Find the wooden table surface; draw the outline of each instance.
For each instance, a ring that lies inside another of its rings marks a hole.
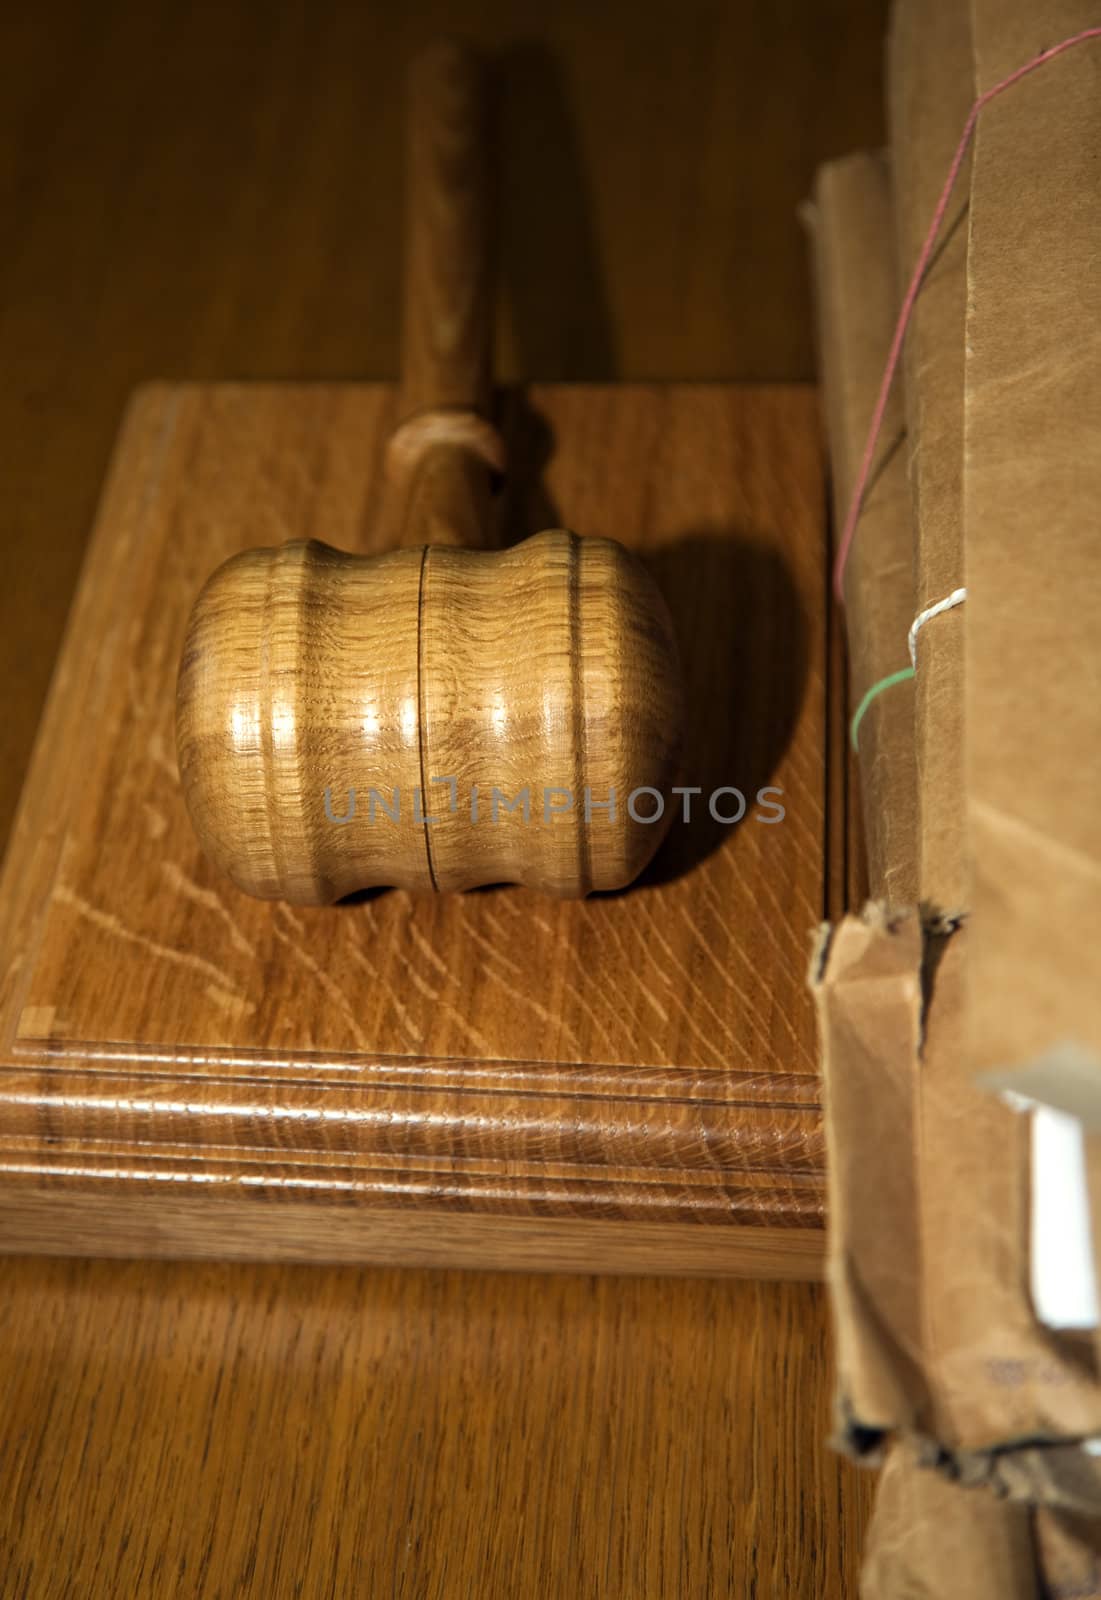
[[[0,194],[9,223],[0,264],[0,423],[5,471],[0,517],[0,666],[7,688],[0,730],[0,834],[6,836],[110,447],[128,391],[145,378],[390,377],[396,368],[401,83],[410,50],[446,25],[498,46],[504,67],[505,206],[499,368],[502,377],[804,379],[814,370],[808,279],[796,211],[818,161],[879,139],[883,0],[568,5],[492,0],[356,6],[289,0],[221,7],[49,0],[5,21],[0,60]],[[0,1596],[60,1596],[778,1596],[852,1595],[869,1484],[829,1455],[825,1303],[820,1290],[796,1285],[11,1260],[0,1266]]]
[[[827,1425],[825,1339],[817,1292],[808,1287],[680,1281],[310,1269],[23,1263],[6,1268],[0,1327],[7,1377],[0,1441],[5,1594],[44,1600],[79,1595],[480,1597],[815,1596],[834,1594],[854,1570],[861,1502],[819,1443]]]

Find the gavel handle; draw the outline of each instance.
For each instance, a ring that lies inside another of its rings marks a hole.
[[[391,544],[442,544],[481,547],[491,542],[491,474],[504,470],[503,447],[489,419],[492,379],[493,258],[492,235],[491,106],[486,62],[471,48],[449,39],[430,47],[414,64],[409,79],[406,146],[402,363],[398,425],[388,453],[388,503],[385,520]]]

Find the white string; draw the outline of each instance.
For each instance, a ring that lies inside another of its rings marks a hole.
[[[916,644],[918,634],[923,626],[933,618],[961,604],[967,597],[966,587],[959,587],[946,597],[919,613],[911,625],[908,636],[908,645],[911,662],[916,672]]]

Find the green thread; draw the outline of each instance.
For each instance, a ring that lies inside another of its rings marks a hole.
[[[915,668],[910,666],[891,673],[874,683],[865,693],[851,721],[850,735],[853,752],[858,751],[858,732],[863,717],[874,700],[884,691],[897,684],[915,677]]]

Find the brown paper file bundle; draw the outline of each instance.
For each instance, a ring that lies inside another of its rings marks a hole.
[[[821,169],[809,215],[813,242],[819,325],[819,359],[831,461],[836,525],[840,525],[853,490],[867,426],[897,311],[889,167],[882,153],[859,153]],[[880,463],[865,499],[861,533],[847,568],[846,610],[852,704],[856,704],[894,666],[913,613],[912,532],[905,454],[905,425],[901,395],[894,394],[889,404]],[[870,894],[899,905],[917,900],[917,795],[912,730],[914,710],[913,684],[908,683],[873,700],[860,730],[859,780]]]
[[[848,916],[825,940],[813,975],[826,1075],[831,1224],[828,1265],[837,1351],[839,1443],[852,1455],[889,1464],[880,1489],[885,1500],[869,1538],[865,1600],[940,1592],[943,1517],[950,1513],[955,1560],[990,1572],[991,1587],[957,1591],[980,1596],[1038,1594],[1039,1546],[1020,1537],[1023,1516],[997,1507],[1022,1506],[1034,1533],[1041,1506],[1061,1515],[1063,1557],[1081,1521],[1101,1517],[1101,1460],[1082,1451],[1081,1440],[1101,1432],[1101,1386],[1095,1346],[1078,1335],[1057,1335],[1037,1322],[1027,1290],[1029,1226],[1025,1120],[976,1085],[966,1068],[963,1042],[970,927],[946,934],[930,931],[913,910],[894,913],[872,904],[862,917]],[[995,1587],[992,1579],[1009,1562],[1016,1587]],[[903,1537],[906,1516],[918,1523]]]
[[[975,1081],[996,1076],[1056,1105],[1087,1090],[1094,1252],[1101,1254],[1101,654],[1101,359],[1101,40],[1070,50],[985,106],[909,325],[903,363],[845,578],[852,705],[881,677],[906,664],[906,633],[915,615],[966,583],[968,600],[921,630],[915,677],[874,699],[860,731],[863,803],[894,808],[890,819],[865,814],[872,891],[893,904],[848,920],[825,941],[813,970],[827,1083],[834,1297],[842,1438],[853,1452],[877,1452],[893,1438],[866,1578],[866,1595],[938,1593],[922,1537],[902,1538],[900,1508],[929,1531],[952,1519],[960,1556],[1015,1575],[990,1593],[1101,1592],[1099,1555],[1086,1530],[1101,1513],[1101,1464],[1080,1445],[1101,1430],[1097,1337],[1043,1327],[1031,1304],[1029,1123]],[[838,503],[846,504],[900,301],[973,101],[1056,41],[1101,22],[1084,0],[1034,5],[1022,0],[897,0],[889,45],[890,158],[858,156],[823,171],[817,184],[816,249],[823,382]],[[976,1488],[917,1485],[931,1468]],[[1070,1043],[1077,1076],[1070,1088],[1059,1075]],[[1026,1511],[992,1513],[992,1493]],[[970,1513],[932,1502],[962,1494]]]

